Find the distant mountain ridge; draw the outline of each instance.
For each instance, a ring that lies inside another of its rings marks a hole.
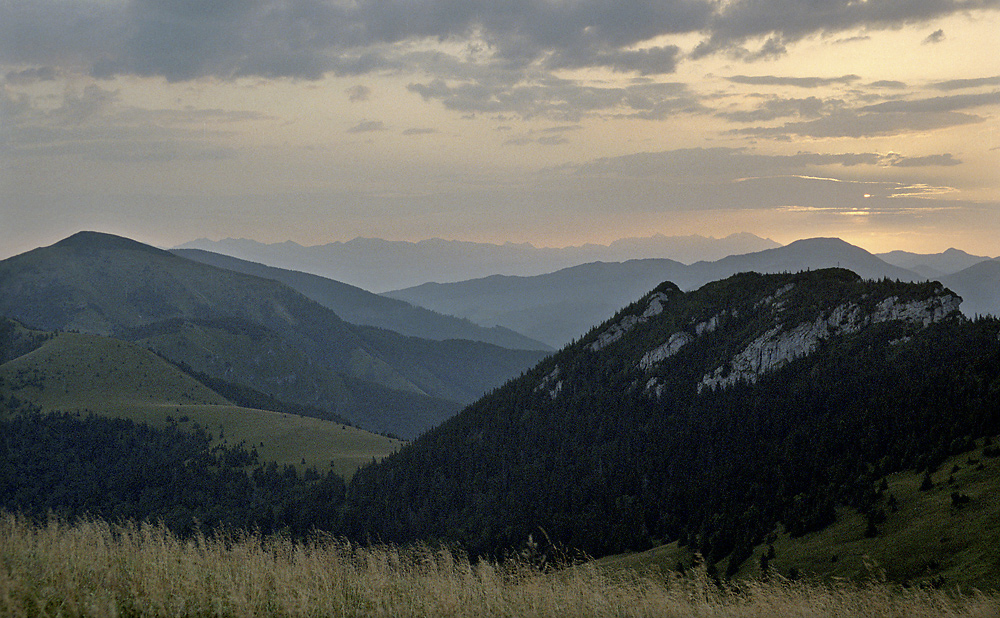
[[[982,261],[960,271],[941,277],[940,281],[961,295],[964,300],[962,307],[963,312],[968,316],[979,315],[987,315],[1000,316],[1000,258]]]
[[[971,255],[963,251],[953,248],[938,254],[920,254],[902,251],[895,251],[877,254],[879,258],[889,263],[915,272],[929,279],[936,279],[959,272],[981,262],[989,260],[989,257]]]
[[[427,284],[384,294],[439,312],[466,318],[486,326],[501,325],[556,347],[566,344],[663,281],[671,281],[683,290],[695,289],[707,283],[742,272],[776,273],[833,267],[847,268],[866,279],[923,280],[920,275],[887,263],[867,251],[836,238],[816,238],[796,241],[786,246],[740,255],[732,255],[713,262],[697,262],[687,266],[677,261],[660,259],[632,260],[620,263],[592,263],[534,277],[511,277],[497,276],[448,284]]]
[[[536,247],[528,243],[493,244],[435,239],[411,242],[364,238],[307,247],[291,242],[267,244],[245,239],[228,239],[217,241],[201,239],[180,245],[177,249],[201,249],[271,266],[319,275],[375,292],[404,288],[427,282],[453,282],[499,274],[515,276],[532,276],[595,261],[615,262],[638,258],[667,258],[689,263],[701,260],[716,260],[731,254],[747,253],[780,246],[777,242],[741,232],[719,239],[701,236],[656,236],[620,239],[608,245],[589,244],[562,248]]]
[[[0,314],[44,330],[70,330],[112,336],[136,342],[208,376],[248,386],[277,399],[328,410],[364,428],[410,438],[450,416],[463,405],[535,363],[545,354],[539,351],[511,350],[471,340],[430,341],[344,322],[335,313],[282,283],[195,262],[118,236],[83,231],[57,243],[0,261]]]
[[[182,257],[210,265],[281,282],[333,311],[346,322],[388,329],[405,335],[437,340],[460,339],[485,342],[511,349],[552,350],[549,346],[502,327],[484,328],[468,320],[437,313],[405,302],[372,293],[363,289],[316,275],[272,267],[224,255],[196,249],[175,249],[170,252]]]

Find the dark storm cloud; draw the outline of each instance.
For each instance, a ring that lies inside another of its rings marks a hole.
[[[601,66],[618,71],[634,71],[644,74],[658,74],[674,72],[680,50],[671,46],[640,50],[624,49],[662,34],[692,32],[706,25],[711,12],[710,4],[701,0],[670,0],[652,3],[639,0],[590,0],[583,2],[553,2],[535,1],[495,2],[491,0],[429,0],[416,6],[411,1],[364,1],[358,5],[357,23],[361,39],[368,43],[390,43],[412,38],[463,39],[474,33],[481,35],[503,66],[518,69],[539,61],[549,69]]]
[[[121,73],[162,76],[174,82],[209,75],[226,78],[245,75],[315,78],[331,71],[347,75],[382,69],[393,61],[372,51],[381,45],[425,38],[463,40],[478,32],[501,58],[519,67],[548,56],[557,66],[601,66],[649,74],[673,72],[679,52],[675,47],[664,47],[637,51],[624,48],[662,34],[691,32],[704,27],[712,12],[711,4],[702,0],[670,0],[652,3],[641,0],[593,0],[557,3],[526,1],[500,3],[486,0],[363,0],[352,4],[317,0],[131,0],[115,7],[104,3],[10,0],[0,5],[0,61],[49,65],[74,59],[89,63],[96,75],[105,76]]]
[[[735,0],[721,5],[708,27],[709,37],[698,46],[692,56],[697,57],[725,50],[746,51],[741,48],[749,40],[767,37],[770,45],[791,43],[814,33],[846,31],[860,26],[875,30],[893,28],[908,24],[919,23],[957,13],[982,9],[998,9],[1000,0],[915,0],[903,2],[888,0],[875,0],[864,2],[853,0],[830,0],[814,1],[792,0]]]
[[[338,31],[345,18],[344,11],[331,4],[314,0],[213,0],[209,2],[194,0],[130,0],[128,11],[129,32],[122,54],[107,65],[107,69],[149,75],[161,75],[170,80],[182,80],[207,75],[229,76],[244,75],[285,76],[317,78],[330,68],[326,50],[333,41],[343,37]]]
[[[724,4],[708,0],[570,0],[555,2],[544,0],[363,0],[352,2],[332,0],[123,0],[119,3],[90,0],[6,0],[0,4],[0,62],[59,67],[61,63],[89,65],[97,76],[121,73],[162,76],[175,81],[210,75],[224,78],[245,75],[317,78],[329,72],[350,75],[401,67],[391,44],[424,39],[482,42],[491,57],[519,70],[534,64],[554,68],[594,66],[649,75],[673,72],[681,53],[673,46],[642,49],[635,47],[662,35],[703,32],[707,37],[694,56],[721,50],[740,50],[745,60],[761,59],[786,53],[786,44],[813,33],[842,31],[858,27],[881,29],[923,22],[953,13],[1000,8],[1000,0],[917,0],[908,2],[836,0],[738,0]],[[750,39],[760,40],[755,51],[741,48]]]
[[[26,0],[20,1],[4,0],[0,5],[0,63],[58,66],[79,61],[89,63],[116,53],[124,37],[126,21],[120,7],[113,7],[100,2],[53,0]]]

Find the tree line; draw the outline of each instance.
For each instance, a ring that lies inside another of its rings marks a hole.
[[[295,466],[261,462],[257,452],[244,444],[212,446],[209,434],[200,426],[182,430],[175,423],[161,429],[124,419],[62,413],[39,414],[18,414],[0,421],[0,508],[38,518],[52,515],[71,520],[82,517],[96,517],[112,521],[128,520],[162,522],[179,534],[190,534],[197,530],[243,529],[306,535],[313,529],[336,530],[345,490],[344,480],[332,471],[320,472],[311,466],[300,473]]]

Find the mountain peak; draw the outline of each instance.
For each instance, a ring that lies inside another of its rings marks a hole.
[[[169,252],[127,238],[104,232],[88,231],[80,231],[54,244],[53,247],[70,248],[81,250],[117,250],[140,251],[166,255],[170,255]]]
[[[836,237],[813,237],[815,238],[800,239],[786,245],[788,247],[813,247],[836,248],[849,248],[856,250],[864,251],[864,250],[841,239]]]
[[[949,248],[942,253],[943,256],[954,257],[963,257],[972,256],[970,254],[962,250],[953,247]]]

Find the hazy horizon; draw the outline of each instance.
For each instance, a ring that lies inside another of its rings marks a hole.
[[[720,242],[745,236],[773,243],[777,246],[786,246],[798,241],[819,238],[823,236],[806,236],[791,239],[785,242],[747,232],[734,232],[730,234],[717,236],[698,234],[672,235],[657,233],[646,236],[633,236],[618,238],[605,242],[587,242],[575,244],[548,245],[525,241],[504,240],[500,241],[479,241],[436,236],[411,240],[392,239],[375,236],[356,236],[352,238],[304,243],[292,239],[261,241],[254,238],[227,236],[213,238],[205,237],[192,238],[175,244],[155,244],[136,236],[124,236],[164,250],[198,248],[203,244],[251,243],[263,247],[276,247],[290,243],[306,249],[323,247],[331,245],[347,245],[364,241],[380,241],[393,244],[403,244],[415,246],[437,243],[493,246],[498,248],[511,247],[528,247],[540,251],[624,249],[623,245],[639,242],[688,240],[694,242]],[[0,261],[36,248],[49,246],[80,232],[93,232],[123,235],[119,232],[105,229],[90,229],[82,228],[59,236],[54,236],[38,245],[14,252],[7,246],[0,247]],[[850,243],[875,255],[898,251],[927,255],[937,255],[954,250],[989,259],[1000,259],[1000,254],[977,253],[958,246],[950,246],[938,251],[908,251],[901,249],[872,250],[860,244]],[[636,252],[635,259],[654,256]],[[728,253],[720,257],[738,254]]]

